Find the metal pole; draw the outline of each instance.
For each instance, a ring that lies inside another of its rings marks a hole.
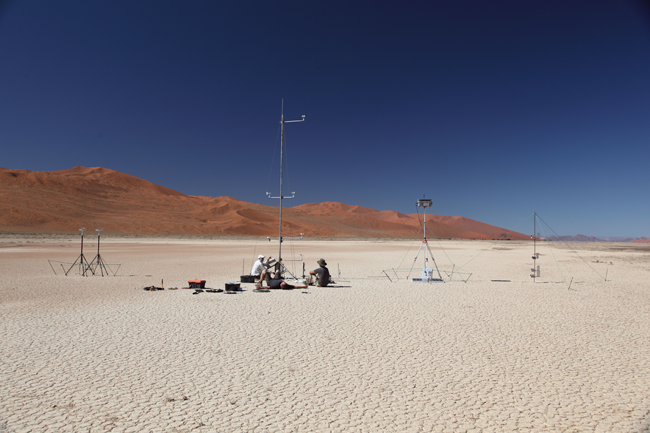
[[[57,275],[55,270],[54,269],[54,268],[51,263],[49,259],[48,262],[53,270],[53,271],[55,274],[56,275]]]
[[[442,277],[437,266],[437,264],[433,255],[429,247],[428,242],[427,243],[427,248],[429,251],[429,255],[431,256],[433,264],[437,272],[439,279],[442,280]],[[432,267],[431,269],[433,269]]]
[[[280,193],[279,197],[272,197],[268,191],[266,195],[270,198],[277,198],[280,200],[279,221],[279,244],[278,263],[280,263],[282,270],[282,256],[281,251],[282,241],[282,211],[283,205],[282,201],[286,198],[294,198],[294,193],[292,193],[291,197],[283,197],[283,160],[284,138],[284,127],[285,123],[289,123],[302,122],[305,120],[305,116],[303,115],[301,120],[285,121],[283,111],[283,101],[282,101],[281,126],[281,140],[280,163]]]
[[[103,262],[101,258],[100,251],[100,245],[101,229],[95,231],[98,231],[98,247],[97,258],[98,266],[100,267],[100,271],[103,278],[104,274],[103,272],[104,270],[103,266],[104,266]]]
[[[427,242],[427,209],[425,206],[424,211],[424,223],[421,225],[424,229],[424,233],[422,233],[422,243],[426,244]],[[424,266],[425,272],[428,267],[429,261],[429,257],[427,257],[427,250],[429,249],[429,245],[427,245],[427,246],[424,250]]]
[[[283,166],[284,128],[284,117],[282,111],[281,118],[281,140],[280,163],[280,198],[279,221],[279,246],[278,261],[281,262],[282,260],[281,248],[282,244],[282,214],[283,188],[282,190],[283,182]]]
[[[80,259],[81,257],[80,263],[82,272],[82,276],[86,276],[86,269],[84,263],[83,247],[84,233],[82,229],[81,234],[81,250]]]
[[[534,230],[533,234],[534,246],[533,263],[534,263],[533,268],[533,272],[534,284],[536,281],[536,266],[537,268],[536,261],[536,256],[537,258],[536,251],[536,212],[534,212]]]

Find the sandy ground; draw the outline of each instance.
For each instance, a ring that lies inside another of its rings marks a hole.
[[[248,272],[257,253],[277,256],[277,245],[265,241],[187,238],[102,238],[102,255],[107,264],[122,264],[116,276],[63,276],[61,265],[54,263],[55,275],[47,259],[71,263],[79,254],[78,237],[1,235],[0,240],[0,432],[90,431],[213,432],[220,431],[299,432],[330,431],[361,432],[507,432],[511,431],[604,432],[650,432],[650,245],[596,244],[538,246],[540,278],[531,279],[532,243],[449,241],[429,244],[445,282],[428,284],[408,282],[405,278],[420,246],[420,241],[302,241],[282,244],[285,260],[302,254],[309,271],[320,257],[326,258],[336,284],[332,287],[254,293],[249,283],[236,295],[167,289],[186,286],[188,279],[207,279],[207,287],[220,288]],[[96,240],[87,240],[85,254],[90,261],[96,253]],[[167,290],[150,292],[141,288],[162,282]],[[301,262],[292,262],[297,273],[302,274]],[[420,252],[416,267],[420,269],[424,254]]]

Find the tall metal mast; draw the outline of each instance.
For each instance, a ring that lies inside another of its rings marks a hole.
[[[283,102],[282,100],[281,125],[281,138],[280,161],[280,193],[279,197],[272,197],[268,191],[267,194],[268,197],[274,199],[280,199],[279,220],[279,245],[278,262],[282,262],[282,257],[281,250],[283,240],[282,235],[282,199],[291,199],[295,197],[295,192],[290,193],[293,195],[287,197],[283,196],[283,159],[284,137],[284,127],[285,123],[292,123],[303,122],[305,119],[305,115],[302,115],[302,120],[285,121],[283,111]]]

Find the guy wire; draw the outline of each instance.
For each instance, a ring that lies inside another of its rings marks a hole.
[[[418,217],[418,221],[420,225],[420,230],[424,229],[423,228],[423,222],[421,218],[420,217],[419,210],[417,204],[415,204],[416,213]],[[425,236],[426,238],[426,234],[425,232]]]
[[[413,244],[419,239],[414,238],[405,255],[403,259],[398,266],[397,269],[400,270],[402,265],[404,261],[408,255],[410,251],[413,246]]]
[[[254,251],[253,256],[254,258],[251,264],[251,268],[257,259],[256,254],[255,256],[257,247],[258,240],[257,237],[255,243],[254,247]]]
[[[560,237],[542,218],[537,215],[537,218],[541,221],[554,233],[556,237],[560,240],[573,252],[598,275],[606,281],[606,278],[604,277],[598,272],[581,256],[565,241],[562,239]]]
[[[439,239],[435,234],[431,228],[429,228],[430,233],[436,241],[450,263],[455,266],[454,262],[451,259],[446,252],[446,251],[443,247]],[[466,271],[461,267],[458,268],[464,271]],[[419,217],[419,210],[418,212],[418,219]],[[425,234],[424,233],[426,239],[426,232]],[[417,204],[416,206],[416,211],[417,209]],[[422,227],[422,221],[420,224],[421,224]]]
[[[557,266],[563,281],[565,285],[567,285],[565,277],[564,277],[560,266],[554,254],[553,250],[550,245],[550,243],[547,238],[546,242],[549,249],[552,255]],[[545,234],[542,226],[540,224],[540,227],[539,227],[542,232],[543,236],[546,238],[546,234]],[[535,217],[539,218],[537,215]]]
[[[440,248],[443,252],[447,258],[450,263],[455,266],[455,264],[452,260],[448,255],[442,245],[439,239],[440,238],[437,238],[434,232],[430,229],[431,230],[430,232],[431,234],[438,244]],[[460,266],[457,268],[459,269],[466,272],[467,271]]]
[[[404,261],[408,255],[413,245],[417,239],[417,238],[414,237],[413,241],[409,247],[403,259],[398,266],[399,267],[396,269],[401,269],[401,267]],[[420,233],[422,229],[422,223],[420,220],[419,216],[419,212],[417,208],[417,204],[415,205],[416,209],[416,212],[418,216],[418,220],[420,221],[420,227],[421,228],[417,229],[417,233]]]
[[[498,242],[501,241],[497,239],[487,248],[475,256],[473,257],[460,267],[462,268],[469,263],[482,254],[488,250]],[[535,214],[531,214],[531,215],[527,217],[521,222],[517,225],[516,229],[529,219],[529,218]],[[513,229],[505,233],[507,234],[511,232],[515,230]]]

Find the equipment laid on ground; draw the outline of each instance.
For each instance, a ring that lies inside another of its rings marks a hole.
[[[257,288],[253,289],[253,292],[260,293],[266,293],[270,292],[270,289],[266,288]]]
[[[190,290],[191,289],[204,289],[206,281],[204,280],[188,280]]]
[[[241,291],[241,287],[240,283],[236,282],[232,282],[228,283],[225,283],[225,290],[228,291]]]
[[[441,276],[434,258],[427,241],[426,236],[426,208],[432,206],[432,200],[423,198],[424,199],[418,199],[416,206],[424,208],[423,237],[422,242],[407,276],[407,280],[409,278],[420,253],[424,249],[424,267],[422,270],[421,278],[412,278],[412,282],[444,282]],[[431,258],[437,274],[438,278],[434,278],[433,269],[429,267],[429,258],[427,255],[427,251]]]

